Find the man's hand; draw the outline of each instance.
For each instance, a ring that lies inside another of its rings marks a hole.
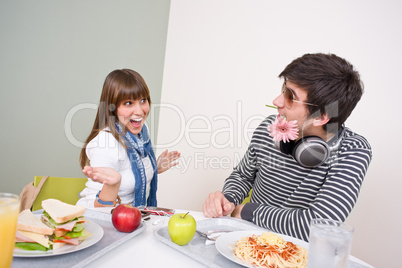
[[[234,211],[235,207],[234,203],[229,202],[220,191],[216,191],[215,193],[210,193],[208,197],[205,201],[203,205],[203,208],[204,216],[210,218],[220,217],[224,216],[229,215]]]
[[[239,204],[241,205],[237,205],[232,213],[232,215],[231,216],[236,218],[240,218],[241,220],[241,212],[244,206],[244,204]]]

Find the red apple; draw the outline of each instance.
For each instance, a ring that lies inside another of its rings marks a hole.
[[[127,233],[132,232],[137,229],[141,222],[142,215],[139,209],[128,204],[120,204],[113,210],[112,215],[112,221],[113,225],[118,231]]]

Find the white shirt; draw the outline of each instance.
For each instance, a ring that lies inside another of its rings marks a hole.
[[[90,166],[95,167],[109,167],[114,169],[121,174],[122,178],[120,188],[118,194],[120,196],[122,203],[131,203],[134,199],[135,180],[130,161],[125,148],[115,139],[111,133],[107,132],[108,128],[104,129],[94,139],[89,142],[86,149],[86,153],[90,161]],[[89,208],[94,208],[94,202],[96,198],[96,194],[102,189],[103,184],[88,179],[85,189],[80,194],[80,198],[76,204],[82,206]],[[147,180],[146,190],[147,188],[147,197],[149,193],[150,185],[154,173],[149,156],[142,158],[144,166]]]

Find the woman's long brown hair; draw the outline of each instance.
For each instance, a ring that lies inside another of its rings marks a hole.
[[[117,108],[123,101],[130,100],[136,100],[144,98],[148,100],[149,104],[151,104],[150,93],[145,81],[139,73],[129,69],[124,69],[120,70],[114,70],[106,77],[100,99],[100,101],[93,127],[81,151],[79,159],[81,168],[89,164],[89,160],[86,153],[86,148],[89,142],[96,137],[99,133],[101,131],[108,127],[111,134],[125,147],[124,143],[117,131],[115,126],[115,122],[118,121],[117,114]],[[122,132],[124,135],[124,125]]]

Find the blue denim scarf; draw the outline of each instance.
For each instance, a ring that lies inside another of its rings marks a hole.
[[[130,204],[135,207],[142,206],[157,206],[157,200],[156,196],[157,186],[157,169],[156,158],[152,146],[147,126],[144,124],[141,131],[137,137],[128,130],[122,137],[124,137],[127,148],[127,154],[129,158],[135,179],[135,184],[134,201]],[[150,186],[149,196],[146,201],[146,188],[147,180],[144,166],[141,157],[149,156],[152,166],[154,173]],[[117,123],[115,123],[117,131],[120,134],[122,130],[121,126]]]

